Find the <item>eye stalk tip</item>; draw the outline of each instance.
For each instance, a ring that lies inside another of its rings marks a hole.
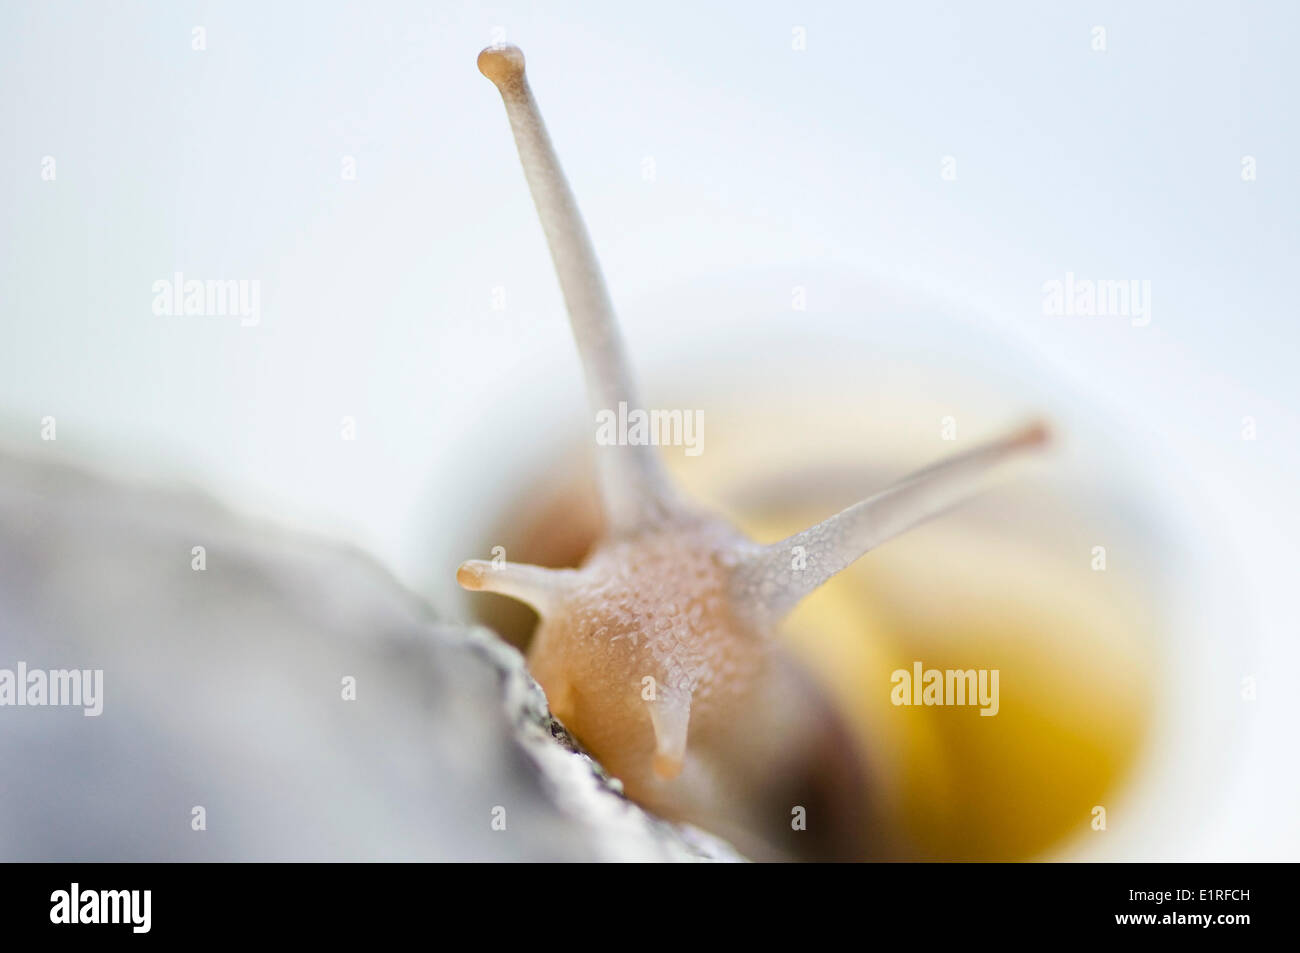
[[[522,79],[525,67],[524,53],[516,46],[509,44],[501,44],[487,47],[480,52],[477,61],[478,69],[500,89],[504,89]]]
[[[1052,441],[1053,435],[1050,425],[1045,420],[1039,419],[1028,423],[1016,436],[1015,443],[1026,447],[1046,445]]]
[[[456,578],[459,585],[470,591],[482,590],[485,565],[479,560],[470,560],[461,564],[457,569]]]

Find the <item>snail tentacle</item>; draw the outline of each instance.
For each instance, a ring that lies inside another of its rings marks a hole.
[[[1049,435],[1044,424],[1036,423],[916,472],[888,488],[803,531],[774,544],[758,547],[742,556],[731,578],[735,604],[752,606],[749,612],[766,621],[779,620],[812,592],[878,545],[937,515],[974,493],[992,468],[1021,451],[1045,443]]]
[[[655,751],[652,764],[653,772],[661,779],[670,780],[679,775],[684,764],[690,716],[691,694],[687,691],[661,689],[655,700],[648,703],[655,739]]]
[[[500,90],[524,171],[545,234],[567,308],[584,371],[589,400],[594,414],[617,408],[621,403],[638,408],[635,389],[611,302],[588,232],[550,139],[525,74],[523,53],[515,46],[503,45],[486,48],[479,54],[478,67]],[[611,528],[616,534],[654,523],[676,509],[674,492],[654,448],[647,445],[598,447],[597,460],[602,500]]]
[[[569,569],[550,569],[522,563],[497,563],[481,560],[468,560],[457,569],[457,582],[466,589],[473,591],[488,591],[511,597],[527,604],[544,616],[552,614],[574,583],[577,571]]]

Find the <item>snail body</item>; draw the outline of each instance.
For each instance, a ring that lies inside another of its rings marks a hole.
[[[838,728],[811,683],[788,658],[775,637],[784,618],[803,600],[865,553],[972,494],[993,466],[1047,441],[1046,427],[1036,423],[925,469],[777,543],[761,544],[679,494],[651,445],[597,446],[596,467],[604,530],[579,568],[564,569],[474,560],[461,564],[456,578],[465,589],[497,592],[530,604],[542,617],[528,652],[529,668],[546,693],[554,713],[636,800],[669,817],[689,820],[739,839],[761,854],[780,854],[783,848],[746,838],[746,811],[781,810],[788,817],[800,805],[777,807],[750,796],[795,763],[834,747]],[[595,415],[639,404],[596,257],[525,77],[523,54],[514,46],[484,49],[477,65],[500,91],[561,285]],[[874,823],[864,803],[854,830],[866,838]],[[851,759],[844,771],[860,774]]]

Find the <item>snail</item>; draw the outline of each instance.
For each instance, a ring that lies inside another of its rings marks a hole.
[[[852,803],[840,837],[811,851],[779,841],[770,832],[781,827],[753,814],[780,811],[794,833],[814,791],[786,790],[776,799],[754,798],[753,791],[782,787],[772,779],[798,776],[795,763],[842,748],[844,734],[808,677],[782,648],[776,635],[783,620],[799,603],[869,551],[964,500],[1003,461],[1047,444],[1047,425],[1036,421],[920,471],[803,530],[773,543],[759,543],[677,491],[652,445],[634,441],[597,447],[595,461],[604,532],[578,567],[556,569],[516,562],[469,560],[456,571],[464,589],[497,593],[526,603],[542,616],[526,659],[557,717],[623,787],[629,797],[666,817],[688,821],[735,839],[757,856],[856,856],[887,835],[874,804]],[[515,46],[499,45],[481,51],[477,67],[499,90],[557,273],[583,367],[590,405],[598,420],[616,409],[641,408],[595,252],[525,76],[523,53]],[[855,802],[865,788],[860,764],[846,763],[841,788]]]

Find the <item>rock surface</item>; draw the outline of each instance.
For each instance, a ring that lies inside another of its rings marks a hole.
[[[632,860],[740,860],[728,845],[698,830],[656,819],[628,801],[549,715],[543,694],[526,672],[520,655],[485,630],[438,622],[427,605],[361,552],[245,522],[200,495],[119,484],[72,468],[0,455],[0,670],[103,670],[103,714],[87,717],[82,706],[0,706],[0,860]]]

